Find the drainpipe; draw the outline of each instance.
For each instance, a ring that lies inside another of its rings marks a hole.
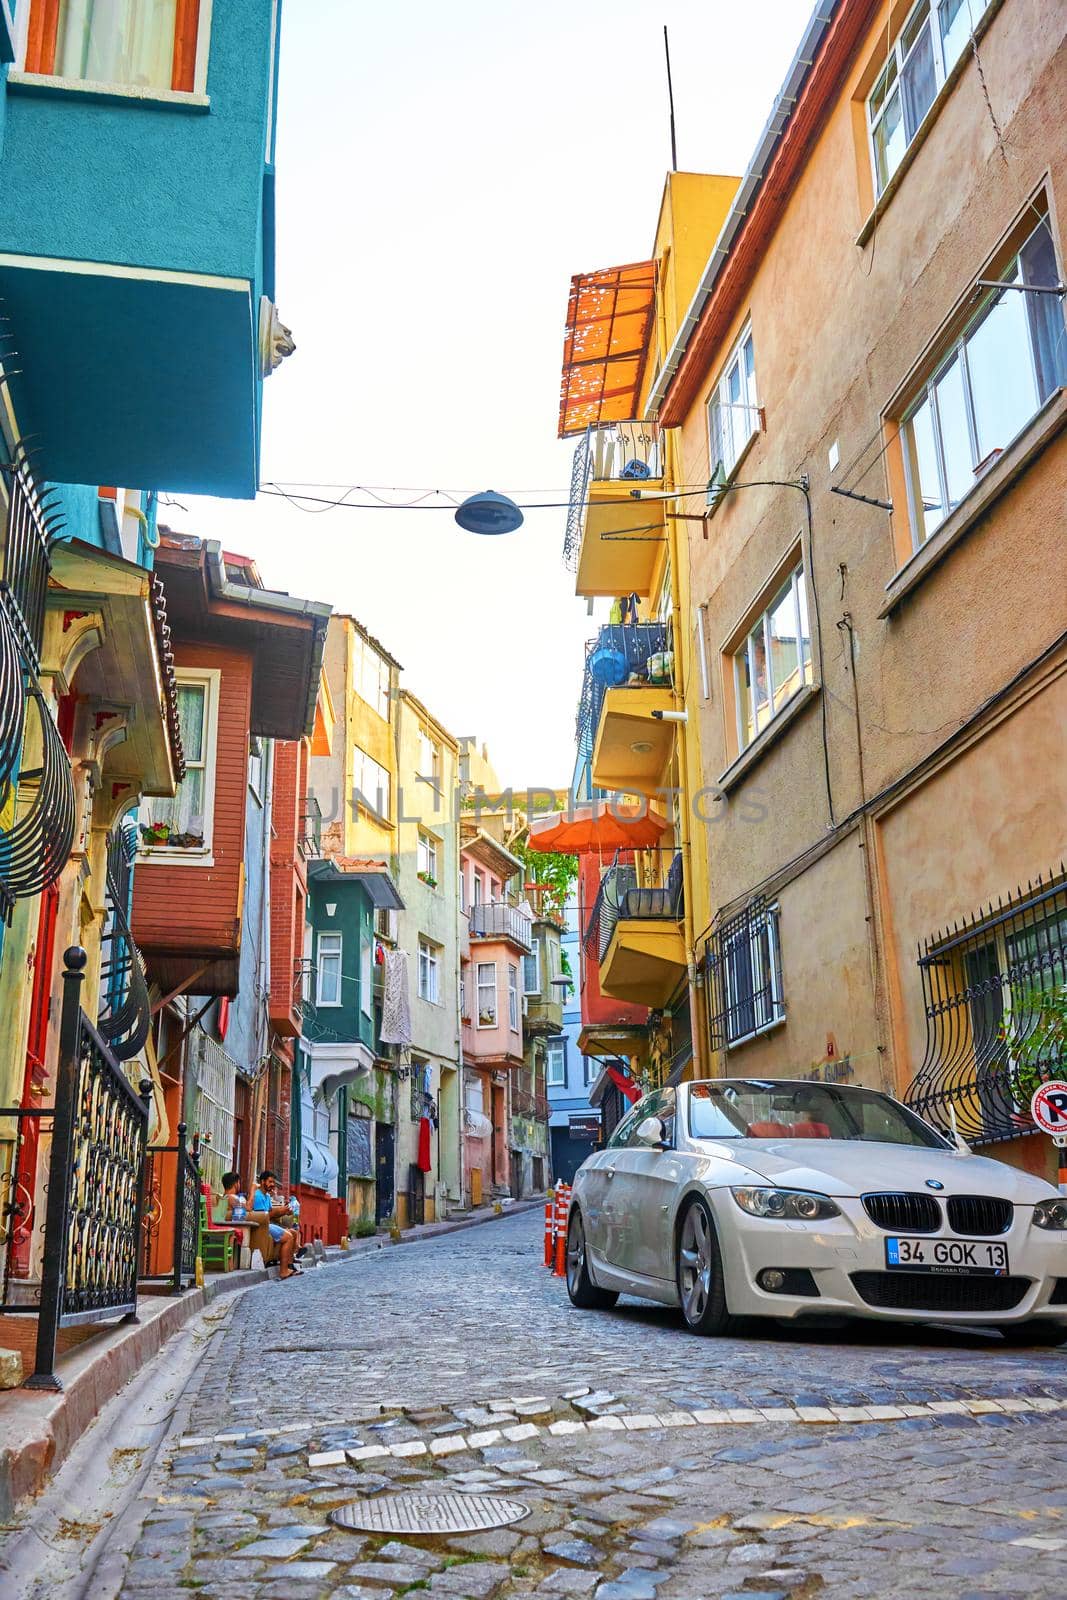
[[[692,1046],[692,1077],[699,1078],[703,1072],[702,992],[699,988],[699,973],[695,953],[695,945],[692,846],[692,798],[688,762],[688,719],[686,707],[686,685],[685,650],[688,644],[688,613],[683,613],[680,580],[679,541],[676,518],[669,517],[668,553],[671,565],[672,606],[674,619],[673,694],[678,713],[670,719],[678,724],[677,747],[680,799],[680,844],[683,878],[683,927]],[[673,489],[674,443],[672,439],[671,450],[671,482],[663,484],[665,489]]]

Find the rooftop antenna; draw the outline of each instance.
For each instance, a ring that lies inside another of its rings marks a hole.
[[[670,117],[671,163],[671,171],[677,171],[677,154],[674,105],[669,45],[668,27],[664,24],[663,31]]]

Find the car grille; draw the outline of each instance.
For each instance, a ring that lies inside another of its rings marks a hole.
[[[1011,1202],[1002,1198],[985,1196],[957,1196],[947,1199],[948,1224],[956,1234],[985,1236],[1006,1233],[1011,1226],[1014,1212]]]
[[[988,1312],[1009,1310],[1017,1306],[1030,1286],[1030,1280],[1020,1277],[994,1277],[896,1272],[863,1271],[852,1274],[851,1279],[858,1293],[867,1304],[881,1308],[935,1312]]]
[[[931,1196],[920,1193],[898,1192],[863,1194],[862,1203],[869,1217],[882,1229],[919,1233],[934,1233],[941,1227],[942,1215],[939,1203]]]

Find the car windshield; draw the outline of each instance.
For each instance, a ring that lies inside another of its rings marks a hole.
[[[876,1091],[794,1081],[724,1080],[713,1083],[693,1083],[689,1090],[689,1131],[692,1138],[720,1140],[742,1138],[777,1139],[823,1139],[878,1142],[941,1149],[948,1147],[940,1135],[905,1108]]]

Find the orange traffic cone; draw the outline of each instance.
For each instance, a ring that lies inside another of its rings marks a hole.
[[[554,1253],[554,1210],[555,1206],[554,1199],[546,1200],[545,1214],[544,1266],[549,1269],[553,1267]]]

